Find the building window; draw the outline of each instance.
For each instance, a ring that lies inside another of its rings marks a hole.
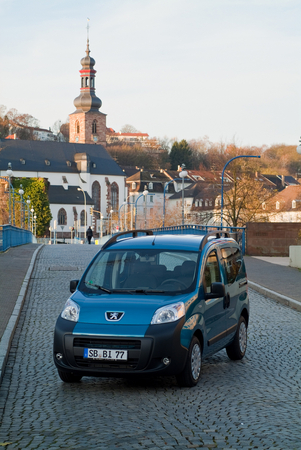
[[[91,78],[90,80],[90,84],[91,88],[94,88],[94,78]]]
[[[151,195],[150,198],[150,203],[153,203],[153,197],[155,196]]]
[[[85,84],[87,88],[89,85],[89,77],[86,77],[85,82],[87,83]]]
[[[81,86],[83,89],[84,85],[84,78],[81,78]]]
[[[96,211],[100,211],[101,206],[101,189],[100,185],[98,181],[94,181],[92,185],[92,199],[94,204],[94,208]],[[97,212],[97,218],[99,218],[99,214]]]
[[[79,121],[76,121],[75,126],[77,135],[78,134],[80,133],[80,128]]]
[[[111,186],[111,207],[114,211],[118,210],[119,199],[118,198],[119,194],[119,190],[118,186],[116,182],[113,182]]]
[[[80,226],[83,226],[84,227],[86,222],[85,221],[85,210],[82,210],[80,214]]]
[[[67,214],[64,208],[61,208],[58,212],[58,225],[64,226],[67,225]]]
[[[276,203],[276,209],[279,210],[280,208],[280,204],[278,200]]]
[[[97,123],[95,119],[92,124],[92,134],[96,134],[97,132]]]

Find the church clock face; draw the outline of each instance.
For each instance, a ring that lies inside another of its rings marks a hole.
[[[94,142],[97,142],[98,139],[97,136],[94,136],[93,138]]]
[[[78,142],[79,140],[78,136],[75,138],[75,142]]]

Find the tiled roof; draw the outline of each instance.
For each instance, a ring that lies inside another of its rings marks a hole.
[[[77,186],[69,186],[66,191],[63,186],[55,185],[50,185],[48,191],[49,204],[63,204],[80,205],[84,206],[84,197],[82,192],[77,190]],[[85,192],[86,198],[86,205],[93,205],[94,202],[87,192]]]
[[[79,153],[85,154],[89,157],[91,174],[108,175],[124,176],[123,171],[111,157],[103,146],[94,144],[80,144],[60,142],[46,141],[10,140],[0,139],[0,170],[7,170],[8,161],[12,163],[12,170],[19,171],[73,173],[79,173],[75,161],[75,155]]]

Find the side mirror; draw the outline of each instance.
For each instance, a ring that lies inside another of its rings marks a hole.
[[[215,282],[211,284],[211,292],[205,294],[205,300],[215,298],[224,297],[225,295],[225,287],[223,283],[219,282]]]
[[[71,280],[70,283],[70,292],[73,293],[76,291],[79,281],[80,280]]]

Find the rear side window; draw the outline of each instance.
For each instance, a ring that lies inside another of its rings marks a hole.
[[[211,293],[211,284],[215,282],[221,282],[221,278],[219,265],[217,255],[215,251],[212,251],[208,256],[205,267],[204,274],[204,287],[205,293]]]
[[[236,279],[241,267],[242,261],[242,256],[240,250],[237,248],[232,248],[228,247],[230,248],[223,248],[221,249],[222,261],[225,271],[227,280],[227,284],[233,284]]]

